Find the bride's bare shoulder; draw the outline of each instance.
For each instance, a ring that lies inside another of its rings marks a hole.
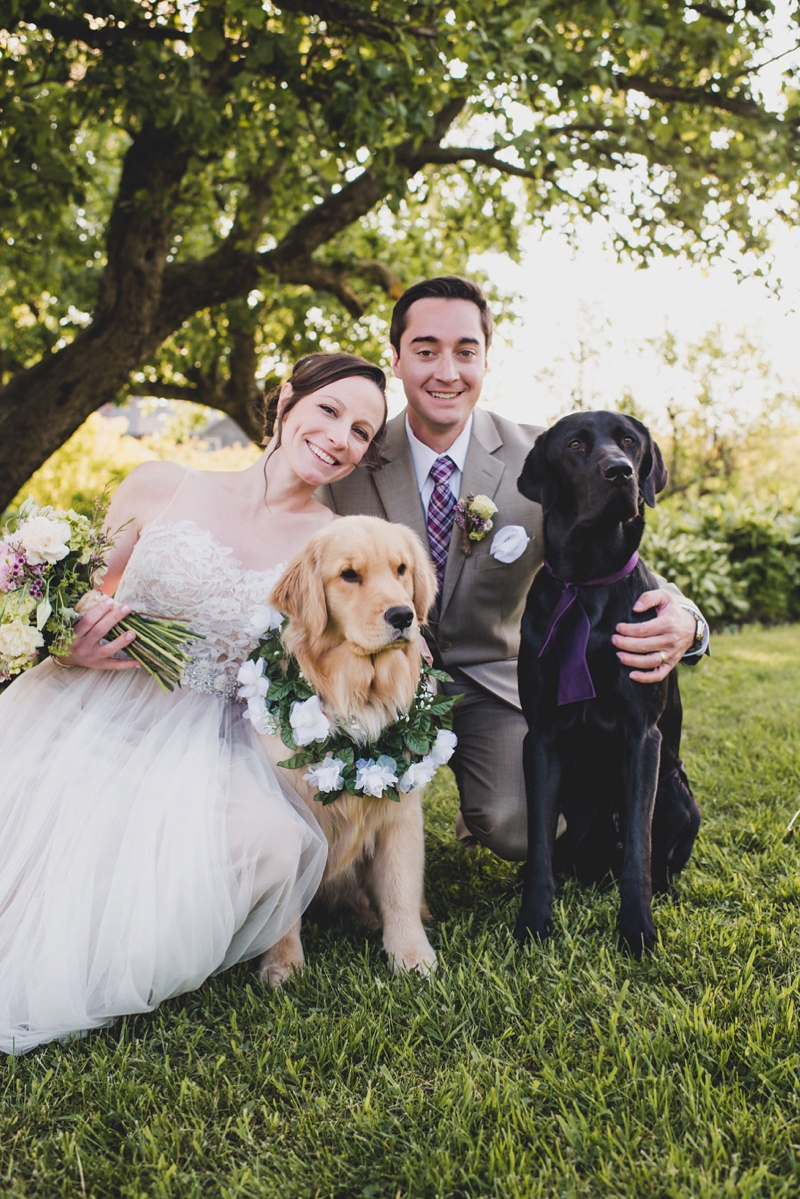
[[[140,490],[156,492],[174,491],[186,474],[187,468],[175,462],[158,460],[150,460],[142,463],[133,468],[124,481],[125,485],[131,490]]]
[[[185,475],[187,468],[175,462],[152,460],[137,465],[120,484],[115,494],[112,506],[136,511],[139,524],[145,524],[156,515],[169,503]]]

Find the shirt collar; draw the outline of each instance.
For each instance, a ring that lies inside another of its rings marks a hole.
[[[440,457],[447,456],[453,461],[458,472],[463,473],[467,455],[474,416],[471,413],[464,428],[449,448],[441,453],[437,453],[418,439],[411,429],[406,412],[405,421],[405,428],[417,482],[418,490],[422,491],[423,486],[433,464]]]

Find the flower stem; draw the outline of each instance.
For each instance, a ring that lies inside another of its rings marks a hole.
[[[176,621],[158,618],[151,618],[132,613],[128,617],[118,623],[108,635],[110,640],[129,630],[136,634],[135,640],[126,647],[125,652],[140,664],[159,684],[165,692],[171,692],[180,682],[185,665],[192,659],[187,650],[187,643],[205,638]]]

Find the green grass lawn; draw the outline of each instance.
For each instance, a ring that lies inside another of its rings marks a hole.
[[[307,972],[276,994],[263,991],[246,965],[145,1017],[130,1018],[70,1046],[54,1045],[0,1064],[0,1197],[66,1196],[447,1197],[609,1196],[776,1197],[800,1192],[800,1054],[797,1023],[800,919],[797,835],[784,831],[800,803],[800,626],[717,636],[711,660],[681,675],[685,712],[684,756],[704,820],[693,858],[679,881],[679,896],[654,905],[661,943],[655,955],[638,964],[615,949],[616,895],[564,886],[557,894],[554,937],[520,953],[510,934],[517,902],[510,892],[517,870],[481,850],[462,850],[453,841],[454,791],[450,774],[441,771],[428,800],[428,895],[441,968],[432,981],[391,977],[375,935],[365,935],[345,919],[306,925]]]

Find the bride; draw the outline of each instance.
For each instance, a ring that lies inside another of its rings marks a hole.
[[[271,767],[237,697],[237,672],[262,630],[247,627],[254,609],[265,605],[284,562],[333,516],[313,498],[316,487],[343,478],[359,465],[377,465],[386,417],[383,371],[352,354],[314,354],[302,359],[267,409],[268,448],[253,466],[238,472],[197,472],[166,461],[138,466],[117,489],[106,524],[118,533],[102,588],[110,595],[80,619],[68,658],[51,658],[23,674],[0,697],[0,829],[0,1051],[18,1053],[112,1023],[118,1015],[150,1011],[167,998],[194,989],[212,974],[266,951],[293,925],[316,891],[325,864],[326,842],[306,807]],[[130,610],[178,619],[206,638],[191,645],[193,659],[178,690],[167,694],[133,660],[115,656],[133,633],[108,643],[105,636]]]

